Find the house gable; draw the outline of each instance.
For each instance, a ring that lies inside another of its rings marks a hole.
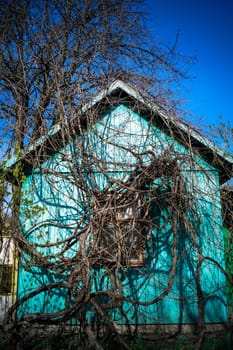
[[[25,173],[35,166],[35,161],[39,164],[65,146],[69,142],[66,138],[61,142],[64,126],[71,135],[74,133],[80,133],[80,124],[82,132],[86,128],[91,127],[87,124],[88,114],[96,115],[101,117],[104,111],[109,108],[123,104],[138,114],[151,121],[156,126],[174,139],[179,143],[189,147],[193,153],[203,159],[217,170],[219,174],[220,183],[224,183],[232,177],[233,169],[233,157],[219,148],[212,142],[189,125],[170,114],[166,111],[161,109],[157,104],[146,99],[140,94],[138,90],[131,87],[120,80],[115,80],[109,87],[98,94],[89,102],[80,108],[79,113],[72,120],[68,120],[62,125],[58,123],[51,127],[48,133],[31,144],[21,157],[14,156],[6,162],[5,169],[13,168],[19,160],[23,161]],[[35,154],[40,154],[40,158],[35,158]],[[9,177],[12,181],[10,172]]]

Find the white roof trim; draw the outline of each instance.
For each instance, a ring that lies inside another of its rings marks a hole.
[[[92,104],[93,105],[100,101],[106,96],[109,95],[119,88],[124,91],[129,95],[145,105],[145,106],[153,111],[158,113],[162,118],[168,121],[186,133],[191,135],[195,139],[200,142],[205,146],[229,162],[233,164],[233,157],[220,148],[214,143],[194,129],[190,125],[180,121],[176,118],[171,117],[155,103],[150,103],[146,102],[144,98],[140,95],[138,91],[129,86],[120,80],[116,80],[111,84],[109,88],[97,95]]]
[[[163,119],[168,121],[188,135],[190,135],[199,142],[230,163],[233,164],[233,156],[230,155],[216,145],[206,137],[202,135],[190,126],[169,115],[156,104],[154,103],[147,102],[137,90],[131,87],[120,80],[115,80],[107,89],[103,90],[98,94],[88,103],[84,105],[81,109],[80,114],[84,114],[87,110],[94,106],[106,97],[109,96],[117,90],[120,89],[130,96],[143,104],[149,109],[159,114]],[[60,131],[62,126],[58,123],[51,127],[47,135],[41,137],[32,144],[24,154],[24,156],[34,150],[45,141]],[[6,162],[6,168],[10,167],[16,163],[19,159],[23,158],[14,156]]]

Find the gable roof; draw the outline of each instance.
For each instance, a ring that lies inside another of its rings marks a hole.
[[[233,157],[218,147],[211,141],[193,128],[188,124],[171,115],[166,111],[162,109],[156,104],[147,100],[140,94],[138,90],[133,88],[120,80],[115,80],[109,87],[102,91],[81,108],[79,114],[75,118],[82,116],[84,121],[86,112],[94,107],[104,105],[106,109],[109,98],[123,98],[128,103],[136,101],[143,111],[152,114],[159,120],[164,129],[172,128],[172,130],[176,138],[182,143],[182,139],[188,141],[192,147],[192,151],[196,153],[217,169],[220,175],[220,182],[223,183],[231,178],[233,174]],[[38,148],[52,143],[53,139],[59,136],[62,130],[62,126],[58,123],[52,126],[47,134],[39,138],[31,145],[28,148],[21,157],[14,156],[7,161],[5,165],[6,168],[14,167],[19,160],[27,161],[28,156],[33,154]]]

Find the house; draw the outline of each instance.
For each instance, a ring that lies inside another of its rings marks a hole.
[[[224,249],[220,193],[219,186],[232,176],[233,160],[203,136],[141,96],[137,90],[120,81],[115,81],[109,88],[102,92],[80,110],[79,115],[61,124],[54,125],[48,134],[36,141],[20,159],[13,159],[6,165],[10,168],[21,164],[25,176],[22,186],[20,229],[22,234],[19,252],[17,318],[29,320],[47,319],[53,323],[62,321],[76,323],[82,322],[83,317],[89,322],[105,322],[107,316],[118,325],[176,325],[212,323],[223,323],[227,320],[224,266]]]

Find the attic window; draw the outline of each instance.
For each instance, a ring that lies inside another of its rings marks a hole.
[[[126,193],[120,194],[114,192],[108,193],[101,199],[96,199],[96,210],[98,221],[98,228],[95,229],[95,236],[96,240],[95,245],[95,249],[98,253],[101,261],[103,263],[114,265],[118,263],[124,266],[138,266],[143,265],[145,256],[144,252],[145,246],[145,236],[143,220],[144,216],[143,205],[143,198],[137,193],[134,194],[133,198],[129,198]]]

